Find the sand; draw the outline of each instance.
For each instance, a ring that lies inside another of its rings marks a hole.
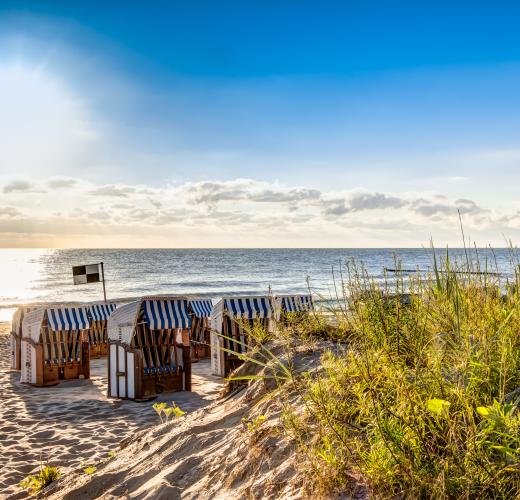
[[[20,373],[9,369],[9,325],[3,322],[0,326],[0,498],[23,498],[27,496],[18,486],[19,482],[30,473],[37,470],[41,460],[57,465],[63,473],[80,469],[85,465],[92,464],[108,457],[109,452],[117,451],[122,440],[161,421],[149,403],[139,403],[106,398],[107,382],[106,358],[91,360],[91,379],[68,381],[51,388],[39,388],[19,383]],[[193,392],[181,392],[162,395],[154,401],[173,401],[186,412],[190,413],[213,402],[221,389],[222,380],[210,374],[209,360],[193,364]]]
[[[268,379],[242,384],[210,405],[178,419],[139,432],[125,443],[118,453],[99,464],[96,473],[90,476],[80,472],[75,472],[50,485],[45,494],[50,499],[78,500],[96,498],[109,499],[120,498],[143,499],[259,499],[266,500],[320,497],[312,490],[313,486],[306,487],[308,472],[302,465],[302,457],[295,444],[284,430],[281,420],[283,405],[280,399],[281,395],[273,381]],[[309,352],[296,357],[295,366],[309,369],[319,358],[321,352]],[[239,370],[239,374],[261,374],[266,372],[256,364],[246,363]],[[263,420],[255,427],[249,429],[243,419],[250,423],[261,415]],[[367,498],[353,494],[350,498]]]

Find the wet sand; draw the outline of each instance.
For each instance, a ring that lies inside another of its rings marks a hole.
[[[3,322],[0,326],[0,498],[23,498],[27,495],[18,487],[18,483],[30,473],[37,470],[41,460],[57,466],[64,472],[93,464],[108,456],[109,452],[118,450],[120,442],[125,438],[160,421],[152,406],[152,402],[140,403],[110,399],[106,397],[107,385],[106,359],[91,359],[91,380],[78,380],[63,382],[54,387],[44,388],[33,387],[19,382],[20,373],[9,369],[9,325]],[[221,388],[222,379],[211,375],[209,359],[193,364],[192,392],[171,393],[158,397],[155,401],[174,401],[180,408],[188,413],[208,405],[216,398]]]

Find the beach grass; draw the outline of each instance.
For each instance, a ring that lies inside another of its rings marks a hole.
[[[286,417],[287,427],[305,447],[304,455],[311,463],[316,483],[324,490],[330,491],[348,488],[349,478],[360,478],[374,496],[437,497],[487,497],[512,498],[520,494],[520,298],[517,279],[504,280],[472,256],[464,262],[452,262],[448,255],[440,263],[433,253],[432,271],[425,275],[396,273],[395,279],[376,282],[365,273],[362,266],[349,265],[339,284],[337,323],[345,342],[335,353],[327,352],[323,355],[321,369],[300,379],[306,412]]]
[[[35,495],[52,483],[60,478],[61,474],[59,468],[42,462],[38,474],[34,475],[30,475],[20,482],[20,488],[29,492],[30,494]]]
[[[286,354],[274,363],[270,352],[256,346],[251,358],[274,364],[273,374],[280,373],[280,365],[291,366],[289,353],[297,345],[326,345],[319,366],[304,372],[280,378],[280,386],[292,386],[285,393],[298,394],[300,398],[287,397],[283,403],[283,424],[288,437],[296,443],[299,461],[311,491],[325,494],[353,491],[361,485],[368,494],[377,498],[514,498],[520,495],[520,298],[517,275],[506,279],[491,271],[494,266],[478,261],[478,256],[468,254],[464,262],[454,262],[447,256],[440,260],[433,253],[430,273],[400,273],[376,282],[365,272],[362,265],[348,264],[337,283],[335,305],[328,311],[296,316],[278,327],[275,340]]]

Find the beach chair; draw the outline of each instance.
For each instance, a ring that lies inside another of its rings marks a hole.
[[[21,382],[41,386],[55,385],[64,380],[83,378],[89,378],[90,370],[90,365],[88,339],[89,321],[87,308],[79,306],[55,306],[51,307],[40,307],[24,314],[22,325],[21,358]]]
[[[189,300],[189,309],[191,317],[190,339],[192,350],[192,358],[197,360],[211,356],[210,355],[210,325],[209,323],[213,304],[211,299],[202,299],[198,298]]]
[[[210,321],[211,327],[211,365],[213,374],[224,377],[244,362],[239,355],[246,353],[251,342],[250,333],[254,328],[262,328],[267,331],[271,331],[274,314],[271,298],[267,296],[242,296],[240,297],[226,297],[217,302],[213,308]]]
[[[166,295],[145,297],[117,308],[108,319],[108,339],[109,345],[108,368],[109,375],[108,384],[108,397],[141,400],[150,399],[163,392],[191,391],[191,351],[189,337],[191,322],[187,297],[171,296]]]
[[[99,303],[95,304],[90,304],[88,308],[90,323],[89,338],[90,354],[91,358],[103,357],[108,355],[108,336],[107,329],[108,319],[117,306],[115,303]]]
[[[274,303],[275,313],[277,321],[286,322],[289,315],[296,315],[300,316],[306,314],[314,309],[312,297],[310,294],[305,294],[301,295],[278,295],[274,297]]]

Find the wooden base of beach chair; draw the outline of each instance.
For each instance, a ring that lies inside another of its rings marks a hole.
[[[36,382],[31,385],[42,387],[58,385],[61,381],[79,379],[79,378],[88,379],[90,376],[90,366],[88,346],[88,342],[83,342],[82,349],[83,356],[78,360],[68,360],[48,363],[44,361],[41,346],[36,346]]]
[[[108,360],[109,383],[108,390],[108,396],[124,399],[143,400],[152,399],[162,393],[182,391],[191,391],[192,387],[191,347],[189,343],[188,333],[183,333],[183,344],[177,346],[182,352],[182,359],[183,367],[173,372],[154,370],[153,372],[145,369],[144,356],[142,348],[132,347],[116,341],[110,341],[110,354]]]

